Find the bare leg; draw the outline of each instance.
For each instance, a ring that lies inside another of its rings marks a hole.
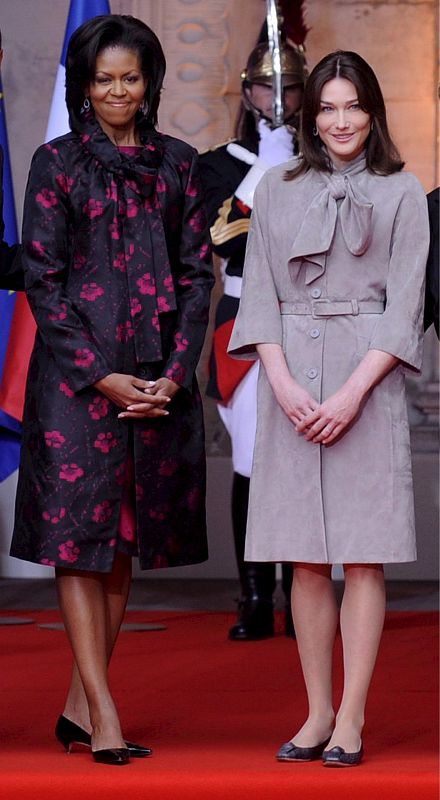
[[[69,710],[74,707],[79,710],[81,702],[81,689],[79,685],[79,677],[83,686],[88,706],[92,731],[92,746],[94,750],[124,746],[119,720],[107,682],[107,665],[122,618],[127,596],[127,578],[126,557],[116,557],[114,571],[109,576],[98,573],[59,569],[56,570],[59,599],[61,609],[77,667],[73,674],[72,696],[70,702]],[[79,714],[84,721],[85,712]],[[74,716],[68,713],[69,719]]]
[[[107,607],[109,624],[106,629],[107,639],[107,664],[109,664],[124,615],[130,589],[132,561],[131,557],[116,554],[112,573],[101,576],[104,590],[104,597]],[[88,703],[75,659],[73,665],[71,682],[65,704],[64,715],[90,733],[91,728]]]
[[[359,749],[364,718],[366,699],[376,659],[384,622],[385,606],[385,589],[383,567],[379,565],[354,564],[344,566],[345,574],[345,588],[341,611],[341,629],[344,657],[344,689],[341,704],[337,714],[336,724],[329,747],[341,746],[348,752],[355,752]]]
[[[295,565],[292,590],[292,611],[298,647],[309,703],[309,715],[303,727],[291,739],[297,746],[304,747],[316,746],[330,736],[334,720],[334,713],[332,703],[332,657],[338,619],[338,611],[331,576],[331,566],[327,565],[299,563]]]

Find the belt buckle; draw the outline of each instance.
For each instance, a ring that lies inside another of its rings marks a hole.
[[[319,299],[313,299],[311,304],[312,316],[313,319],[318,319],[329,315],[323,310],[320,314],[316,306],[327,304],[330,301],[326,298],[321,298]]]

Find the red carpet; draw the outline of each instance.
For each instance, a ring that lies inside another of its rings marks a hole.
[[[94,764],[86,748],[66,755],[53,737],[53,727],[61,708],[68,675],[69,655],[63,632],[41,630],[35,625],[0,628],[0,800],[141,800],[288,800],[433,800],[438,797],[437,720],[437,654],[436,615],[431,613],[390,613],[370,698],[364,741],[367,757],[358,769],[328,770],[318,762],[305,764],[278,764],[273,755],[304,719],[306,706],[296,646],[283,636],[257,643],[229,643],[225,634],[234,617],[225,613],[160,613],[130,612],[127,621],[163,621],[169,628],[163,632],[122,633],[115,656],[112,677],[126,737],[151,745],[156,750],[152,759],[136,760],[122,769]],[[39,622],[54,621],[58,615],[46,611],[31,614]],[[341,686],[340,646],[335,674],[338,694]]]

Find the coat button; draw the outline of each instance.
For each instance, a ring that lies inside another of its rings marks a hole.
[[[318,370],[314,368],[309,368],[311,369],[306,370],[306,374],[308,378],[312,379],[316,378],[318,374]]]
[[[311,291],[311,297],[315,299],[317,299],[321,297],[322,291],[320,288],[316,287],[314,287]]]
[[[320,335],[320,330],[316,328],[314,328],[310,330],[309,335],[314,339],[319,337]]]

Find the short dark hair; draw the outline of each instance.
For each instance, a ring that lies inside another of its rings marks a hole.
[[[349,81],[356,87],[360,107],[371,116],[372,128],[366,141],[366,163],[369,170],[375,174],[387,175],[401,170],[404,164],[388,130],[384,100],[377,78],[372,68],[359,54],[349,51],[338,50],[327,55],[315,66],[306,82],[303,101],[300,141],[301,162],[297,167],[286,172],[285,179],[290,180],[312,168],[323,171],[332,172],[333,167],[330,159],[322,145],[320,138],[313,134],[316,118],[320,110],[320,101],[323,88],[326,83],[335,78],[343,78]]]
[[[80,113],[85,97],[85,89],[95,77],[96,61],[99,53],[106,48],[120,47],[135,52],[139,57],[142,73],[148,81],[145,97],[148,108],[144,119],[154,127],[157,123],[157,114],[166,66],[165,57],[159,40],[155,33],[142,21],[129,15],[110,14],[94,17],[79,27],[72,35],[69,42],[66,61],[66,103],[69,113],[70,124],[73,131],[81,125]]]

